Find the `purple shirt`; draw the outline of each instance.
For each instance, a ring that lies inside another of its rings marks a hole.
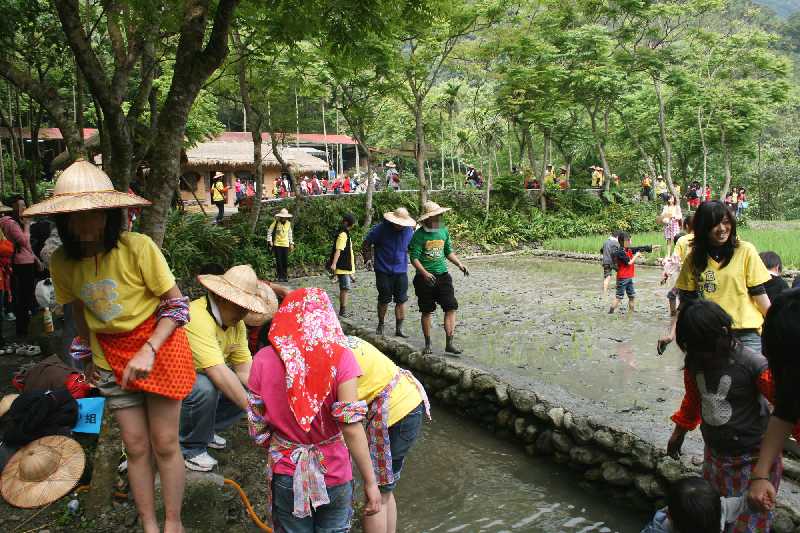
[[[407,252],[409,244],[413,236],[413,228],[405,227],[399,231],[395,230],[394,225],[386,221],[382,221],[381,223],[373,227],[365,238],[365,243],[375,246],[375,256],[374,267],[375,271],[388,274],[406,274],[408,269],[408,261]]]
[[[349,350],[343,351],[341,358],[336,367],[336,377],[332,385],[331,393],[327,396],[308,433],[304,432],[296,420],[289,406],[286,388],[286,375],[284,363],[272,347],[267,345],[254,356],[247,387],[254,393],[259,395],[264,403],[265,421],[270,428],[283,438],[292,442],[303,444],[319,443],[329,439],[341,431],[339,424],[331,415],[332,404],[337,401],[337,389],[340,384],[349,380],[358,378],[362,373],[353,353]],[[328,487],[338,485],[352,480],[352,469],[348,450],[343,439],[320,447],[326,468],[325,481]],[[289,457],[284,457],[275,465],[274,474],[294,475],[295,466]]]

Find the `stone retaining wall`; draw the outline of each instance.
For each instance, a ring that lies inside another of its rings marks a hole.
[[[567,410],[555,400],[529,387],[514,386],[490,372],[469,366],[460,359],[433,355],[424,355],[407,343],[376,335],[371,330],[342,321],[345,331],[369,341],[399,364],[412,370],[424,385],[432,400],[474,420],[499,436],[517,441],[528,455],[547,457],[581,473],[584,479],[598,491],[623,498],[642,508],[653,509],[663,504],[663,497],[668,484],[688,475],[700,474],[700,458],[682,457],[680,461],[671,458],[659,447],[638,437],[620,426],[614,426],[593,416],[583,416],[575,409]],[[773,530],[777,533],[800,533],[800,514],[784,501],[778,508]]]

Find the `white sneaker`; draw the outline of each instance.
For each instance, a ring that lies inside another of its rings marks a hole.
[[[227,444],[226,439],[214,433],[212,440],[208,443],[208,447],[213,449],[220,450],[225,449]]]
[[[184,458],[185,466],[189,469],[194,471],[207,472],[211,471],[219,462],[206,452],[203,453],[191,458]]]

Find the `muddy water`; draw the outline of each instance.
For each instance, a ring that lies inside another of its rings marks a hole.
[[[615,503],[587,488],[579,488],[581,481],[577,474],[546,459],[538,460],[526,456],[515,446],[488,435],[477,425],[434,407],[433,422],[425,424],[422,436],[410,454],[396,493],[399,504],[399,531],[414,532],[483,532],[490,533],[513,532],[639,532],[649,517],[631,510],[623,503]]]
[[[683,388],[681,375],[682,357],[673,345],[662,358],[656,355],[656,339],[666,330],[669,324],[665,287],[659,285],[660,269],[637,268],[635,313],[628,313],[626,302],[613,316],[608,314],[608,300],[601,297],[602,270],[599,264],[521,256],[474,259],[466,262],[472,275],[466,278],[451,268],[459,302],[457,340],[465,350],[465,356],[488,366],[523,377],[560,386],[576,396],[590,400],[607,411],[622,414],[636,412],[651,417],[654,423],[663,424],[679,403]],[[372,273],[359,271],[351,299],[356,321],[364,325],[376,324],[375,305],[377,294]],[[418,311],[411,287],[405,333],[412,334],[412,343],[422,346]],[[314,284],[328,289],[334,302],[339,302],[334,283],[324,276],[301,280],[302,285]],[[442,350],[444,343],[441,312],[437,312],[434,321],[434,349]],[[387,330],[392,331],[391,308]]]

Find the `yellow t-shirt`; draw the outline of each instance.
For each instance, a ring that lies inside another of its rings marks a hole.
[[[771,276],[761,260],[755,247],[750,242],[740,241],[729,263],[723,268],[713,259],[709,257],[707,268],[697,279],[694,275],[691,258],[693,252],[687,255],[675,286],[679,289],[689,291],[699,291],[701,296],[719,305],[733,318],[733,329],[759,329],[763,323],[763,317],[748,293],[748,289],[762,284],[770,280]]]
[[[212,198],[213,202],[217,202],[225,200],[224,194],[224,190],[225,186],[221,181],[217,181],[212,187]]]
[[[555,176],[554,172],[549,172],[544,175],[544,176],[543,180],[545,184],[546,185],[554,183],[555,179]]]
[[[348,337],[350,346],[362,371],[362,375],[357,379],[357,387],[358,399],[370,403],[393,379],[399,369],[389,358],[368,342],[356,337]],[[401,376],[389,397],[389,426],[393,425],[406,416],[422,402],[422,398],[415,384],[408,377]]]
[[[341,269],[335,269],[335,275],[352,274],[355,272],[354,266],[355,266],[354,256],[352,242],[350,244],[350,261],[351,269],[347,270]],[[345,251],[348,236],[346,232],[341,232],[336,239],[335,248],[341,252]]]
[[[51,257],[50,269],[57,302],[64,305],[80,299],[84,305],[84,316],[91,332],[91,346],[95,365],[106,370],[111,370],[94,333],[119,333],[132,331],[155,312],[160,302],[160,297],[175,285],[175,279],[160,249],[147,235],[131,232],[123,232],[116,248],[93,257],[76,260],[68,259],[62,246]]]
[[[270,225],[268,229],[268,242],[270,242],[277,247],[289,247],[293,242],[291,222],[287,221],[279,223],[275,219]],[[274,242],[273,239],[273,230],[274,232]]]
[[[190,321],[185,327],[195,366],[198,371],[214,366],[225,364],[236,365],[251,362],[251,356],[248,345],[246,326],[242,320],[235,326],[223,329],[217,322],[210,311],[208,299],[203,297],[190,302]]]
[[[691,244],[693,241],[694,235],[690,233],[680,237],[675,244],[674,249],[674,254],[680,258],[681,263],[682,265],[688,255],[690,248]]]

